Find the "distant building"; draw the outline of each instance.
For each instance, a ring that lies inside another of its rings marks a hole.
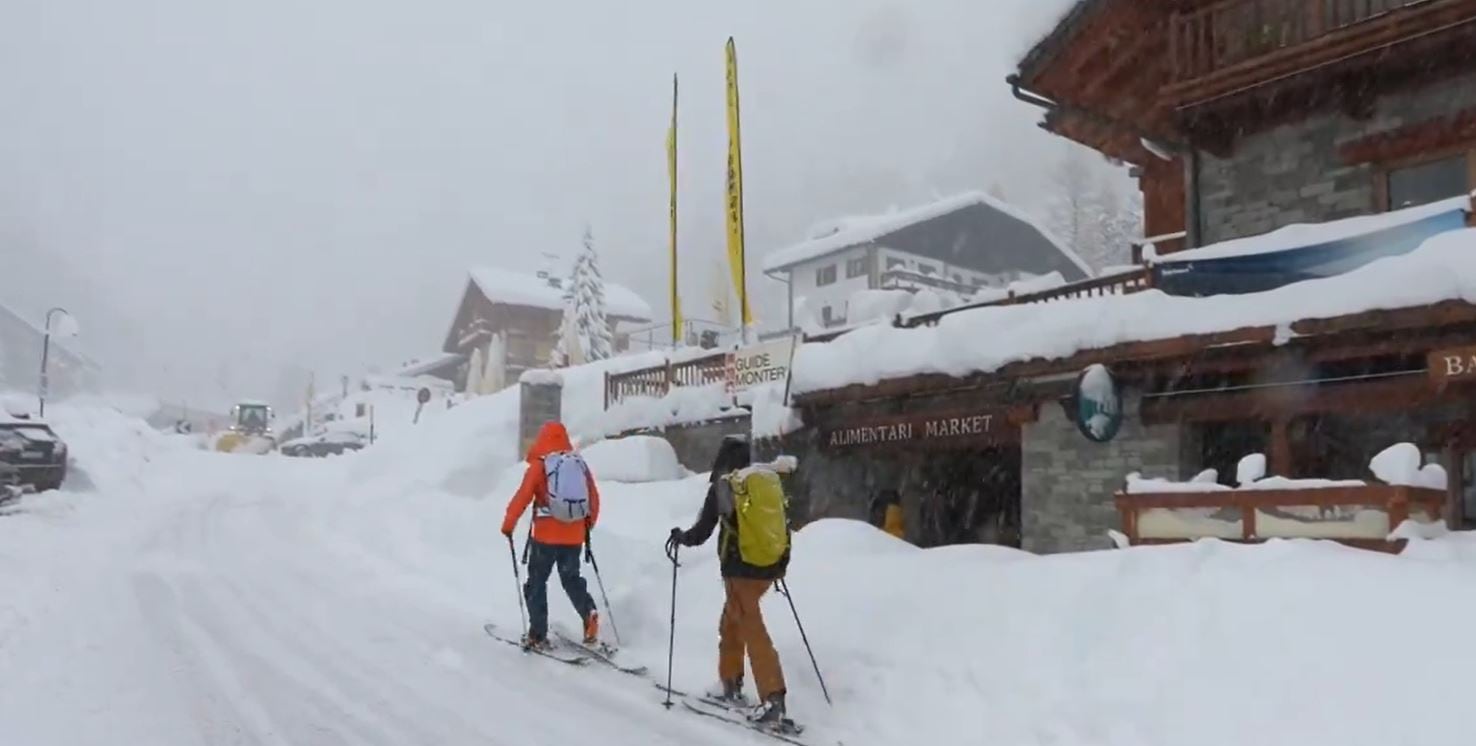
[[[488,357],[502,359],[499,380],[505,384],[515,382],[523,371],[549,365],[564,310],[563,280],[548,273],[528,274],[484,266],[472,270],[455,316],[441,348],[446,354],[463,356],[454,379],[459,391],[465,388],[468,369],[473,359],[485,362]],[[622,326],[648,324],[653,316],[650,306],[635,293],[621,286],[606,281],[604,287],[607,318],[614,334],[616,351],[628,349],[629,341],[620,331]],[[440,371],[422,371],[429,375],[445,375],[443,367]]]
[[[766,275],[789,282],[791,319],[799,306],[822,327],[838,327],[847,323],[849,299],[858,291],[872,289],[932,289],[968,295],[984,288],[1001,288],[1015,281],[1057,272],[1068,282],[1090,277],[1090,267],[1017,210],[982,192],[968,192],[915,208],[878,216],[840,219],[816,227],[808,240],[769,254],[762,265]]]
[[[38,392],[44,331],[5,305],[0,303],[0,391]],[[48,367],[50,392],[54,396],[65,396],[87,388],[100,372],[96,364],[54,336],[51,343]]]

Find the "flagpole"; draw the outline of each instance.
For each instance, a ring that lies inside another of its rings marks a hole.
[[[683,321],[680,306],[679,290],[678,237],[678,122],[677,118],[678,104],[678,76],[673,74],[673,87],[672,111],[668,145],[668,165],[670,185],[669,215],[670,229],[670,302],[672,314],[672,341],[674,347],[682,345],[682,331]]]

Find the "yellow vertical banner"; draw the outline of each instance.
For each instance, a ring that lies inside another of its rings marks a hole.
[[[672,318],[672,340],[674,345],[680,345],[682,341],[683,320],[678,287],[678,184],[677,125],[678,81],[676,75],[673,75],[673,102],[670,125],[667,137],[667,161],[670,186],[669,209],[670,295]]]
[[[729,141],[726,188],[726,206],[727,248],[730,267],[740,306],[740,316],[745,341],[752,321],[746,289],[746,275],[743,208],[743,186],[740,125],[740,112],[736,50],[735,41],[730,37],[727,42],[726,51],[727,73],[727,117]]]

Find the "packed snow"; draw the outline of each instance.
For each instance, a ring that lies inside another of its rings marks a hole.
[[[652,436],[631,436],[623,438],[603,441],[582,449],[582,455],[592,472],[598,475],[601,480],[628,483],[659,482],[679,480],[689,476],[687,470],[680,465],[672,445],[663,438]]]
[[[1055,301],[1047,305],[995,306],[963,310],[941,318],[935,326],[908,328],[875,325],[857,329],[829,342],[805,344],[797,351],[793,371],[793,391],[799,394],[927,373],[961,376],[994,371],[1008,364],[1036,359],[1061,359],[1080,352],[1128,342],[1149,341],[1340,316],[1374,310],[1415,307],[1453,300],[1476,301],[1476,228],[1438,234],[1409,254],[1379,260],[1342,275],[1295,284],[1261,293],[1200,298],[1172,297],[1159,291]],[[961,345],[963,339],[987,339],[989,344]]]
[[[516,631],[520,617],[509,550],[495,528],[522,471],[515,454],[517,390],[470,401],[373,449],[331,461],[205,453],[115,410],[57,408],[53,422],[72,445],[82,479],[60,492],[29,496],[0,520],[0,718],[8,744],[148,743],[485,744],[600,743],[734,746],[768,742],[743,730],[663,708],[652,684],[600,667],[579,670],[523,654],[484,635],[483,622]],[[1245,547],[1216,542],[1044,557],[986,545],[921,550],[861,523],[825,519],[797,532],[788,586],[835,704],[827,707],[788,603],[772,593],[763,606],[785,668],[792,714],[809,726],[806,742],[821,745],[1036,743],[1080,745],[1303,743],[1464,745],[1470,735],[1459,717],[1475,657],[1456,646],[1438,655],[1410,655],[1375,641],[1407,638],[1415,608],[1422,640],[1460,640],[1475,613],[1476,547],[1463,534],[1415,540],[1401,557],[1304,540]],[[668,530],[694,520],[708,482],[702,475],[668,481],[600,482],[605,504],[593,544],[627,660],[665,675],[673,570],[660,549]],[[714,548],[683,550],[677,572],[674,682],[689,692],[712,683],[721,597]],[[550,588],[553,625],[573,630],[573,614],[556,583]]]

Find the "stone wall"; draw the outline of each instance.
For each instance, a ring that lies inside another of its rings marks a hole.
[[[520,382],[519,451],[514,457],[520,460],[527,452],[542,425],[547,422],[562,420],[562,383],[555,378],[549,378],[536,383]]]
[[[1348,165],[1340,159],[1338,151],[1341,145],[1367,136],[1445,116],[1476,107],[1476,74],[1413,91],[1380,98],[1373,116],[1363,122],[1336,111],[1320,113],[1305,120],[1237,140],[1232,157],[1222,160],[1204,154],[1198,181],[1203,213],[1203,243],[1208,243],[1264,233],[1292,223],[1325,221],[1376,212],[1375,169],[1369,164]]]
[[[1181,477],[1181,450],[1185,445],[1181,425],[1144,426],[1139,416],[1139,393],[1123,390],[1124,420],[1115,440],[1105,444],[1088,441],[1057,403],[1042,404],[1038,421],[1024,428],[1022,455],[1022,548],[1037,554],[1111,548],[1108,530],[1121,530],[1120,520],[1113,503],[1113,494],[1122,488],[1126,474],[1136,470],[1152,476]]]

